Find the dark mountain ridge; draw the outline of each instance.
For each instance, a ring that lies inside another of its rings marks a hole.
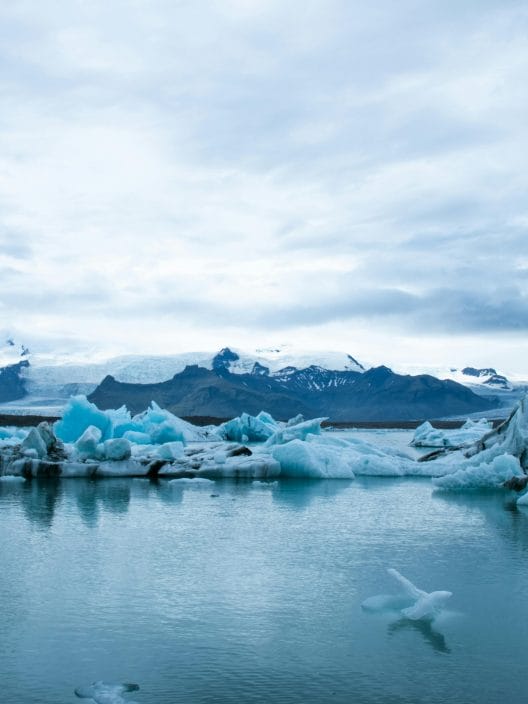
[[[222,359],[210,370],[194,365],[188,367],[168,381],[152,384],[123,383],[108,375],[88,398],[102,408],[114,408],[124,404],[134,413],[144,410],[152,400],[180,416],[208,416],[221,418],[237,416],[243,411],[254,414],[264,409],[277,418],[284,420],[299,413],[308,416],[328,416],[332,421],[379,420],[414,420],[464,414],[488,410],[496,405],[493,400],[480,397],[464,386],[452,381],[442,381],[429,375],[398,375],[384,365],[364,372],[348,371],[334,371],[315,366],[299,369],[288,367],[270,376],[257,366],[249,374],[233,374],[229,371],[227,350],[222,350]]]
[[[29,363],[26,359],[17,363],[8,365],[0,369],[0,403],[4,403],[21,399],[26,395],[26,391],[25,380],[21,372],[25,368],[29,367]]]

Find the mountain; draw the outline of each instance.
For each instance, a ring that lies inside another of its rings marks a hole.
[[[301,370],[290,366],[272,373],[260,363],[254,364],[249,373],[231,372],[231,364],[237,362],[231,350],[225,348],[214,357],[211,370],[195,365],[189,366],[169,380],[155,384],[140,384],[120,382],[108,375],[88,398],[102,408],[110,408],[125,404],[133,413],[143,410],[152,399],[177,415],[225,418],[235,416],[244,411],[254,414],[261,410],[266,410],[279,419],[286,419],[298,413],[308,416],[327,416],[334,421],[373,420],[412,420],[456,414],[465,414],[490,409],[494,405],[492,401],[479,397],[463,386],[451,381],[441,381],[429,375],[400,375],[383,366],[366,371],[350,370],[329,370],[314,364]]]
[[[23,370],[29,366],[29,362],[23,359],[22,361],[0,368],[0,403],[4,403],[18,400],[24,398],[26,391],[25,382],[22,374]]]
[[[499,388],[507,390],[511,390],[512,386],[509,380],[504,375],[498,374],[494,368],[482,368],[478,369],[473,367],[466,367],[461,370],[462,374],[469,378],[470,383],[474,381],[496,388]]]
[[[29,366],[29,362],[27,358],[29,354],[29,350],[23,346],[18,346],[12,338],[8,338],[3,345],[0,346],[0,403],[13,401],[24,398],[27,392],[25,381],[23,373]]]
[[[327,416],[334,420],[394,420],[417,419],[484,412],[499,405],[498,396],[507,404],[511,391],[492,383],[494,377],[501,378],[494,369],[465,368],[465,373],[456,370],[456,380],[441,380],[429,374],[398,374],[385,367],[369,369],[351,355],[338,352],[308,352],[288,347],[255,350],[250,353],[227,347],[214,354],[203,352],[174,355],[128,356],[116,357],[103,362],[77,363],[44,360],[37,355],[28,356],[27,350],[10,342],[0,352],[0,361],[6,364],[0,368],[0,402],[13,402],[19,407],[58,412],[71,394],[86,394],[104,408],[126,404],[133,411],[142,411],[153,399],[180,415],[231,417],[243,411],[256,413],[264,408],[280,419],[301,413],[306,416]],[[466,386],[454,382],[464,379]]]

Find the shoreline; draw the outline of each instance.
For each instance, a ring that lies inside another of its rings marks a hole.
[[[323,428],[333,428],[337,430],[355,429],[368,430],[414,430],[426,420],[428,420],[435,429],[458,429],[464,424],[465,420],[435,420],[425,419],[421,420],[397,420],[337,421],[325,421],[321,424]],[[19,427],[33,427],[44,421],[53,423],[61,418],[58,416],[31,414],[5,414],[0,414],[0,427],[8,426]],[[184,416],[182,419],[197,426],[219,425],[230,420],[230,418],[219,418],[204,416]],[[492,423],[495,429],[504,419],[491,419],[487,419]]]

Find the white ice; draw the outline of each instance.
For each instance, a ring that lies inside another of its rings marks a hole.
[[[439,429],[435,428],[427,421],[421,424],[415,431],[411,444],[416,447],[457,447],[477,441],[492,428],[492,424],[485,419],[474,421],[469,419],[458,429]]]
[[[452,592],[446,591],[435,591],[428,593],[420,589],[396,570],[391,568],[386,571],[397,581],[401,589],[400,594],[392,595],[378,595],[367,599],[361,604],[364,609],[370,611],[383,611],[387,610],[398,611],[403,616],[411,620],[434,620],[445,606],[448,599],[452,596]]]
[[[54,428],[65,438],[75,438],[58,445],[47,424],[41,424],[16,441],[1,445],[0,474],[36,476],[49,472],[59,475],[87,477],[100,476],[199,476],[213,479],[226,477],[269,480],[284,477],[324,479],[352,479],[357,475],[398,477],[403,476],[435,477],[434,484],[437,488],[463,490],[476,487],[500,487],[509,479],[525,476],[519,458],[525,457],[528,444],[528,413],[522,404],[505,432],[486,440],[486,449],[476,452],[470,447],[429,462],[420,462],[397,450],[380,447],[348,434],[321,432],[321,418],[305,421],[297,417],[287,424],[277,422],[267,413],[251,416],[245,414],[216,430],[195,427],[154,404],[144,413],[131,417],[126,408],[102,412],[83,397],[74,397],[65,416]],[[248,433],[254,438],[250,448],[224,438],[233,437],[248,439]]]

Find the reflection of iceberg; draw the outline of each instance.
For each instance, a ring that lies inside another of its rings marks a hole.
[[[368,598],[361,605],[366,610],[372,611],[395,610],[400,612],[406,619],[414,620],[433,620],[444,607],[446,602],[453,594],[448,591],[435,591],[428,593],[418,588],[395,569],[388,569],[387,572],[397,581],[402,589],[402,593],[398,595],[380,595]]]
[[[130,700],[123,699],[123,694],[133,691],[139,690],[139,685],[130,683],[118,684],[112,684],[99,681],[87,686],[75,688],[75,692],[76,696],[83,699],[90,699],[99,704],[135,704]]]
[[[420,633],[424,639],[435,651],[443,653],[450,653],[450,649],[447,645],[444,635],[435,629],[431,621],[423,620],[410,620],[406,618],[402,618],[395,622],[388,625],[388,631],[390,635],[407,630],[414,630]]]

